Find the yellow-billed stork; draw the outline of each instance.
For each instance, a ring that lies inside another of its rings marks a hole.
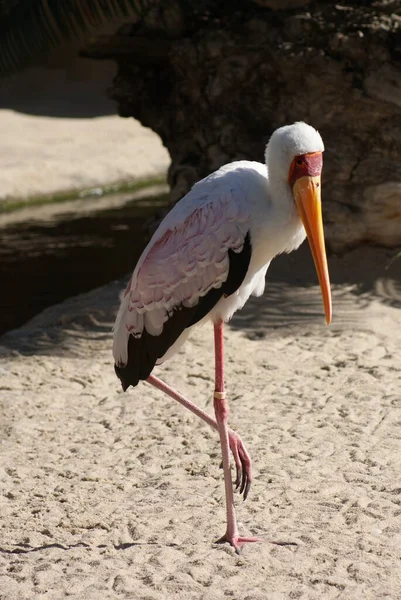
[[[278,254],[295,250],[308,237],[321,288],[327,324],[331,322],[331,294],[323,231],[320,187],[324,145],[320,134],[312,127],[302,122],[276,129],[266,148],[266,163],[239,161],[226,165],[193,186],[189,193],[179,201],[161,223],[140,258],[122,298],[114,329],[114,347],[115,369],[124,390],[144,380],[166,393],[196,414],[219,432],[222,451],[226,495],[227,529],[220,542],[229,542],[237,551],[246,542],[257,541],[257,537],[239,537],[234,507],[229,450],[233,452],[237,473],[235,484],[246,499],[252,479],[251,460],[240,437],[227,426],[228,408],[224,388],[223,359],[223,325],[252,295],[261,296],[265,287],[265,276],[271,260]],[[216,420],[152,374],[154,367],[171,357],[183,344],[193,328],[207,321],[213,322],[215,345],[215,379],[214,408]]]

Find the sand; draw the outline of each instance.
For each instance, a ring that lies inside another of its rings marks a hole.
[[[0,127],[1,133],[0,156],[1,185],[0,192],[0,203],[13,199],[23,199],[35,196],[43,196],[74,190],[85,190],[151,178],[166,174],[170,161],[168,152],[156,134],[133,119],[123,119],[116,115],[81,118],[58,118],[49,116],[25,114],[10,110],[0,110]]]
[[[269,271],[266,295],[249,303],[226,328],[226,376],[231,409],[230,424],[243,438],[254,461],[254,482],[248,501],[236,500],[241,533],[259,535],[265,542],[247,546],[239,557],[230,546],[213,544],[224,531],[223,483],[217,435],[184,409],[144,383],[123,394],[113,371],[110,330],[117,306],[117,295],[125,282],[117,282],[44,311],[24,327],[1,338],[0,401],[0,596],[1,600],[59,599],[100,600],[123,598],[146,600],[179,599],[198,600],[370,599],[398,599],[401,595],[401,467],[400,262],[385,270],[393,252],[363,247],[342,258],[330,257],[333,281],[334,321],[327,328],[307,246],[290,256],[277,259]],[[182,352],[158,370],[158,374],[210,412],[213,386],[212,331],[205,325],[187,343]],[[277,546],[272,540],[290,543]]]

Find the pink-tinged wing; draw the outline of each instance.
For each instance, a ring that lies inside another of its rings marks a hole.
[[[171,212],[163,222],[143,254],[125,291],[115,327],[114,355],[117,363],[125,364],[126,360],[126,347],[129,334],[140,338],[144,328],[152,335],[160,335],[164,324],[179,306],[192,307],[213,288],[219,288],[227,280],[229,268],[228,249],[239,252],[243,249],[244,241],[249,228],[249,213],[241,191],[237,199],[234,192],[225,189],[226,193],[210,201],[198,202],[192,209],[187,201],[184,205],[184,216],[179,207]]]
[[[163,313],[161,317],[149,321],[152,330],[145,324],[149,333],[156,335],[161,332],[163,324],[174,309],[181,305],[189,307],[195,305],[212,287],[219,288],[227,278],[229,266],[228,259],[228,249],[238,252],[242,250],[247,229],[247,215],[241,214],[238,204],[232,202],[232,197],[226,197],[197,208],[181,223],[172,229],[168,229],[150,248],[135,277],[131,284],[128,312],[136,314],[149,313],[155,311]],[[141,324],[133,318],[131,333],[137,335],[141,333]]]

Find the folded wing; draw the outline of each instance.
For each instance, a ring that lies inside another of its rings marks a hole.
[[[187,327],[191,326],[203,318],[217,303],[223,295],[229,296],[239,288],[247,272],[251,255],[251,246],[249,234],[249,215],[242,197],[236,197],[232,190],[216,195],[193,198],[196,187],[169,213],[155,234],[142,255],[124,294],[116,321],[113,350],[117,374],[121,379],[124,389],[148,377],[157,361],[162,357]]]

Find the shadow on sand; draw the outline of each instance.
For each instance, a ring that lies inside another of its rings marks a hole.
[[[314,265],[306,242],[295,254],[278,256],[272,263],[267,274],[265,295],[261,298],[251,298],[241,312],[237,313],[231,322],[231,326],[237,329],[250,329],[259,337],[289,326],[296,326],[307,329],[313,325],[324,326],[325,322],[323,306]],[[333,326],[343,327],[358,320],[362,309],[366,308],[374,298],[390,306],[401,309],[401,258],[394,260],[397,250],[363,246],[341,257],[331,255],[328,260],[333,294]]]
[[[274,335],[283,335],[288,328],[298,327],[302,333],[313,329],[325,327],[323,308],[309,247],[305,244],[298,252],[278,257],[272,264],[268,272],[266,290],[263,297],[250,299],[242,311],[238,312],[231,321],[230,327],[243,330],[250,339]],[[82,340],[90,341],[95,350],[97,340],[109,338],[111,343],[111,331],[118,305],[118,296],[127,283],[124,279],[73,298],[47,309],[22,328],[12,331],[0,338],[0,345],[7,354],[13,351],[23,354],[73,355]],[[351,326],[361,320],[361,313],[374,299],[389,306],[401,309],[401,265],[399,261],[391,262],[397,252],[393,250],[370,247],[361,247],[340,258],[333,256],[328,258],[333,288],[333,327],[342,329]]]

